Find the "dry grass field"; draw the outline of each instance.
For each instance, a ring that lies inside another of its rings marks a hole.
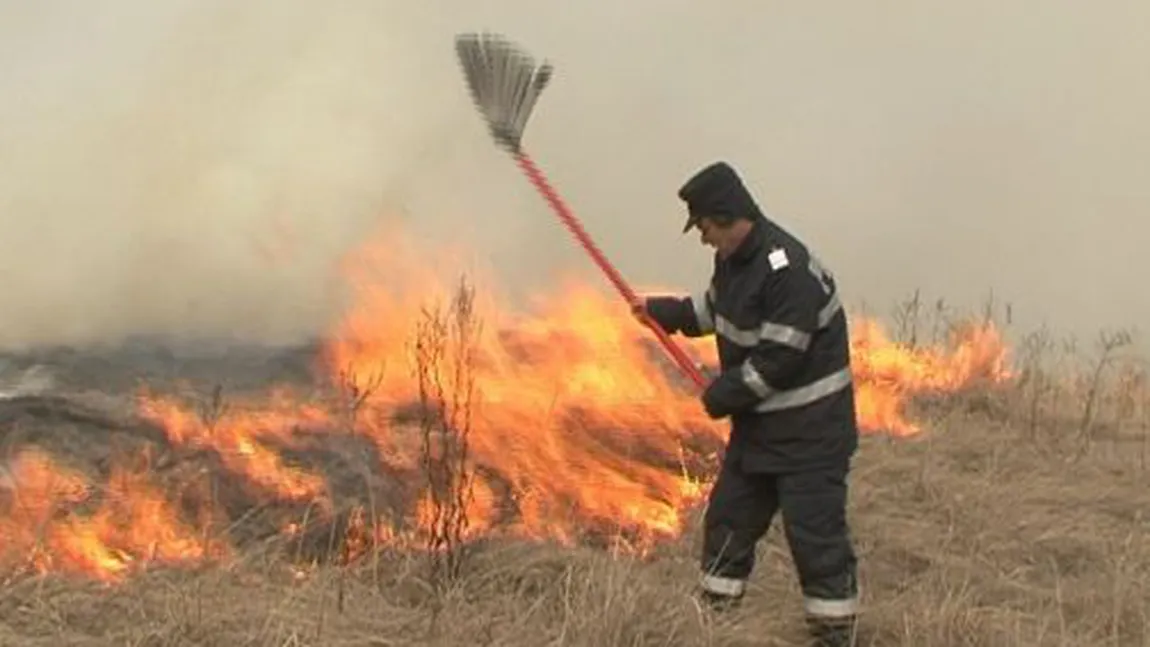
[[[314,349],[195,360],[143,350],[131,355],[69,353],[12,359],[10,376],[34,362],[54,368],[55,380],[47,390],[9,392],[0,404],[1,446],[7,461],[0,497],[5,572],[0,597],[0,645],[525,645],[802,645],[804,639],[799,593],[779,527],[771,529],[745,606],[718,617],[694,603],[700,496],[720,436],[696,413],[689,395],[672,396],[646,408],[594,393],[548,419],[498,398],[490,343],[469,335],[458,294],[453,309],[425,314],[408,350],[418,371],[370,380],[342,373],[344,406],[319,407],[327,392],[307,386]],[[986,380],[1002,357],[972,348],[970,336],[880,345],[860,332],[855,344],[867,432],[855,466],[851,512],[860,555],[864,605],[860,645],[1150,645],[1150,397],[1143,367],[1122,336],[1106,336],[1097,348],[1050,342],[1042,333],[1027,336],[1009,352],[1011,374]],[[164,385],[210,384],[228,373],[236,402],[263,401],[260,412],[246,411],[218,392],[198,408],[162,405]],[[883,397],[896,397],[909,430],[883,434],[884,406]],[[583,359],[619,371],[643,360],[627,351],[610,360],[585,348]],[[151,405],[125,397],[137,377],[148,382]],[[292,409],[294,435],[272,433],[284,421],[289,401],[310,403]],[[408,405],[384,397],[402,381],[424,385],[403,391]],[[912,388],[932,372],[947,373],[928,388]],[[257,387],[271,376],[282,388],[271,395]],[[486,408],[458,395],[485,393]],[[550,367],[538,354],[530,365],[543,374]],[[901,319],[899,337],[917,337]],[[502,349],[533,346],[504,339]],[[473,497],[454,500],[465,483]],[[682,511],[667,530],[669,509]]]

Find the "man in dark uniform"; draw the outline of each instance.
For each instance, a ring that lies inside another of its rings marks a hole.
[[[722,466],[711,493],[705,517],[702,590],[705,598],[719,607],[740,601],[754,565],[755,547],[779,512],[804,595],[804,609],[812,632],[822,645],[850,645],[857,609],[856,557],[846,518],[847,478],[858,440],[846,318],[832,276],[804,244],[764,215],[734,169],[721,161],[699,171],[678,192],[690,213],[683,233],[698,226],[703,243],[716,249],[713,274],[708,289],[694,297],[646,297],[636,304],[669,333],[694,337],[716,333],[721,372],[702,394],[702,404],[711,419],[731,418],[731,430]]]

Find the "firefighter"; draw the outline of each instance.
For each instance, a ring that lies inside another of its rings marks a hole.
[[[851,645],[857,611],[856,556],[845,513],[850,465],[859,443],[850,363],[847,320],[831,273],[802,242],[764,215],[735,170],[723,161],[699,170],[677,193],[689,211],[683,234],[698,227],[702,243],[715,249],[713,274],[707,289],[691,297],[644,296],[632,305],[637,316],[645,313],[668,333],[695,337],[715,333],[721,372],[710,382],[700,400],[711,419],[729,418],[731,428],[722,464],[709,497],[704,523],[701,594],[713,606],[724,608],[740,601],[755,563],[755,547],[779,512],[802,590],[807,623],[820,645]]]

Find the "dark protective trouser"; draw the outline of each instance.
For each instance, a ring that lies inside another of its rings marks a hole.
[[[857,611],[858,590],[855,553],[846,518],[848,460],[837,467],[794,473],[775,474],[749,473],[743,470],[735,457],[726,459],[711,493],[704,520],[705,528],[702,562],[704,591],[713,596],[741,597],[755,564],[755,546],[768,530],[776,513],[782,512],[785,533],[803,593],[805,611],[810,621],[832,625],[852,621]]]

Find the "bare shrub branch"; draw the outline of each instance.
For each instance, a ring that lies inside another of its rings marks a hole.
[[[357,432],[357,425],[360,411],[364,403],[376,393],[383,383],[385,366],[381,364],[376,370],[366,375],[362,375],[350,365],[340,370],[338,376],[338,388],[340,395],[341,414],[344,420],[346,432],[353,435]]]
[[[1089,442],[1093,436],[1093,428],[1098,400],[1101,394],[1104,383],[1104,372],[1118,359],[1117,352],[1133,343],[1133,338],[1130,332],[1125,330],[1120,330],[1115,332],[1107,331],[1101,332],[1097,341],[1099,354],[1089,378],[1085,402],[1079,427],[1079,435],[1084,443]]]
[[[897,341],[904,343],[911,348],[916,348],[918,344],[918,328],[922,305],[920,291],[919,289],[915,289],[914,293],[908,298],[897,304],[892,315],[895,325],[895,331],[894,336]]]
[[[1056,389],[1049,370],[1044,364],[1047,357],[1055,350],[1055,343],[1048,329],[1044,326],[1038,330],[1028,334],[1023,338],[1019,354],[1021,370],[1017,385],[1025,401],[1026,421],[1026,435],[1033,440],[1037,436],[1040,424],[1044,417],[1044,402]]]
[[[205,429],[210,433],[214,431],[219,422],[228,412],[230,408],[224,396],[222,384],[216,383],[207,397],[199,400],[196,404],[197,413]]]
[[[467,514],[473,494],[473,472],[469,464],[469,441],[475,397],[475,363],[480,324],[474,310],[474,290],[463,278],[459,284],[448,307],[438,305],[424,309],[417,325],[413,347],[419,402],[418,418],[421,435],[421,460],[426,479],[424,529],[432,581],[441,585],[455,580],[460,574],[467,550],[464,544],[469,522]]]

